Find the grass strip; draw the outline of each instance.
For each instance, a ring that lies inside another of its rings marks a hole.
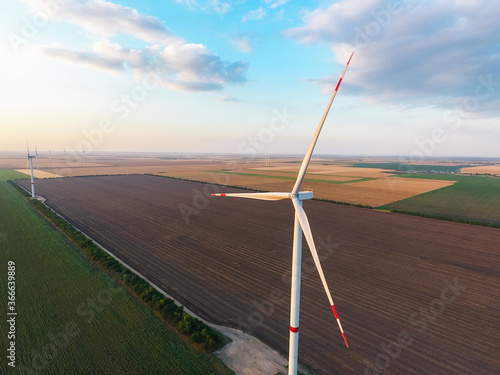
[[[31,177],[23,173],[13,170],[0,170],[0,181],[6,181],[18,179],[27,179]]]

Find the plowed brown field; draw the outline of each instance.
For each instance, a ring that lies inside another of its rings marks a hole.
[[[304,202],[335,303],[351,347],[346,349],[306,245],[304,249],[299,361],[322,374],[499,374],[500,367],[500,230],[388,213],[315,201]],[[293,214],[292,204],[288,201],[272,202],[210,197],[206,196],[223,188],[147,175],[37,180],[37,190],[55,210],[126,262],[201,316],[214,322],[238,327],[252,333],[280,351],[287,353],[289,326],[288,322]],[[20,181],[26,188],[30,181]]]

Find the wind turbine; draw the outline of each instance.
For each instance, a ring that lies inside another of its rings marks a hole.
[[[27,152],[28,162],[30,163],[31,175],[31,186],[32,198],[35,198],[35,189],[34,185],[33,168],[33,158],[37,157],[34,155],[30,155],[28,144],[27,145]]]
[[[313,191],[299,191],[301,187],[308,166],[319,135],[334,99],[353,55],[352,53],[340,78],[311,142],[303,160],[295,183],[291,192],[240,193],[233,193],[211,194],[215,196],[236,197],[272,201],[286,199],[291,200],[295,210],[292,271],[291,294],[290,321],[289,362],[289,375],[297,375],[299,324],[301,270],[302,248],[302,234],[304,234],[310,250],[321,280],[345,343],[348,348],[349,346],[338,315],[323,272],[311,231],[307,216],[303,208],[303,201],[309,199],[313,198]]]

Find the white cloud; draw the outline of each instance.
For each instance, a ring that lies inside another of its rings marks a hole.
[[[37,0],[21,0],[30,5],[33,12],[45,11],[53,20],[65,22],[74,24],[84,28],[87,32],[108,37],[108,38],[119,34],[127,34],[144,41],[155,43],[167,43],[178,38],[172,36],[161,20],[156,17],[141,14],[135,9],[110,2],[102,0],[81,1],[75,0],[55,0],[47,2],[53,5],[49,11],[45,8],[44,3]]]
[[[118,74],[125,71],[130,70],[139,78],[154,70],[164,86],[178,91],[204,91],[221,90],[226,83],[239,84],[246,82],[245,74],[248,67],[248,63],[223,61],[220,57],[208,50],[206,46],[198,44],[174,44],[164,47],[158,45],[147,47],[141,50],[126,49],[117,44],[106,41],[95,42],[91,51],[74,51],[59,45],[42,47],[42,52],[46,55],[71,63],[81,64],[96,69],[105,70],[114,74]]]
[[[96,54],[92,52],[76,51],[69,50],[62,46],[58,45],[49,45],[41,48],[42,53],[48,56],[53,57],[71,63],[75,63],[88,66],[95,69],[104,70],[115,74],[123,70],[124,70],[124,59],[116,58],[109,56],[104,56]]]
[[[256,20],[264,18],[264,17],[266,13],[263,7],[260,7],[256,9],[248,12],[244,14],[243,19],[242,17],[242,22],[245,22],[251,20]]]
[[[107,40],[101,40],[93,44],[90,51],[77,51],[69,49],[58,43],[53,43],[50,45],[38,48],[44,55],[70,63],[85,65],[89,67],[110,72],[115,75],[128,69],[140,70],[152,63],[160,51],[160,45],[149,46],[141,50],[127,49],[116,43],[112,43]]]
[[[161,53],[159,59],[161,65],[172,71],[175,78],[167,78],[165,82],[168,86],[182,90],[189,91],[195,91],[218,90],[222,89],[225,83],[241,83],[245,82],[245,74],[248,64],[240,62],[231,63],[222,60],[216,55],[208,50],[206,46],[199,44],[186,44],[184,45],[174,45],[166,47]]]
[[[187,5],[191,10],[200,9],[204,11],[213,11],[219,14],[225,14],[232,10],[232,4],[234,4],[234,1],[228,2],[229,1],[213,0],[198,1],[192,0],[175,0],[179,3],[183,3]],[[241,0],[238,1],[241,3]]]
[[[222,96],[215,99],[218,101],[227,102],[239,102],[240,100],[232,96],[224,95],[226,96]]]
[[[152,69],[163,72],[163,85],[176,90],[191,91],[221,90],[226,83],[238,84],[246,81],[245,74],[248,67],[247,63],[225,61],[202,44],[189,44],[182,38],[172,35],[158,18],[141,14],[134,9],[102,0],[94,0],[86,2],[74,0],[67,0],[57,4],[58,8],[53,10],[52,15],[54,19],[68,22],[83,28],[86,32],[92,34],[92,39],[99,39],[87,50],[78,51],[59,45],[53,44],[39,48],[44,55],[70,63],[83,65],[115,74],[130,70],[135,76],[140,77]],[[109,40],[118,34],[127,34],[150,43],[140,50],[129,49]],[[23,0],[31,5],[33,11],[39,11],[40,3],[34,0]]]
[[[229,12],[232,8],[232,7],[228,2],[216,0],[209,0],[207,3],[207,7],[212,10],[219,14],[225,14]]]
[[[269,8],[274,9],[279,7],[289,2],[291,0],[266,0],[264,1],[268,4],[270,4]]]
[[[308,43],[324,41],[331,42],[341,39],[348,39],[354,28],[367,22],[370,16],[370,11],[382,8],[385,3],[381,0],[342,0],[331,5],[325,9],[318,9],[308,13],[303,18],[305,25],[300,27],[290,29],[285,32],[287,36],[292,37],[303,43]]]
[[[247,53],[251,52],[252,51],[254,47],[249,37],[245,35],[241,35],[243,36],[238,36],[234,37],[231,39],[231,43],[235,46],[241,51]]]
[[[343,0],[324,9],[318,9],[305,15],[303,26],[284,31],[286,35],[302,43],[326,43],[332,48],[339,63],[344,64],[351,50],[357,50],[345,84],[355,85],[374,100],[397,102],[401,104],[447,106],[451,105],[454,99],[473,96],[479,77],[494,74],[496,81],[500,81],[500,25],[498,18],[500,11],[500,3],[483,0],[458,2],[453,0],[387,2],[380,0]],[[500,98],[500,83],[491,95],[480,104],[482,109],[490,108],[487,102]],[[332,76],[313,81],[324,86],[332,85],[337,79]]]

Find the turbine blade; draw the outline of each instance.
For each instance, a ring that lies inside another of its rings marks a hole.
[[[337,93],[346,71],[348,67],[354,52],[353,52],[350,57],[342,74],[333,93],[329,103],[326,109],[315,133],[308,149],[303,160],[298,174],[297,179],[293,188],[291,194],[294,195],[299,191],[302,183],[309,163],[316,144],[318,138],[330,109],[330,108]]]
[[[325,278],[319,258],[317,252],[308,220],[308,219],[304,210],[297,198],[292,198],[292,201],[305,237],[312,255],[315,264],[322,282],[323,286],[328,298],[336,319],[340,330],[344,339],[346,346],[349,347],[348,343],[339,318],[331,295]]]
[[[230,193],[212,194],[212,196],[233,197],[247,198],[254,199],[272,201],[285,199],[289,199],[289,193],[281,192],[266,192],[262,193]]]

